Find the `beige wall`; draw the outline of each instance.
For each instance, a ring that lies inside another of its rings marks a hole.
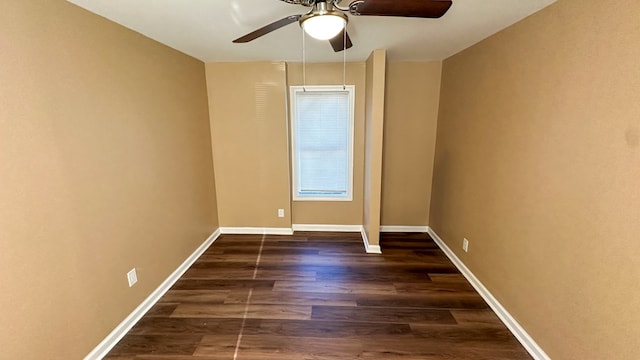
[[[498,299],[554,359],[640,359],[640,267],[637,262],[640,257],[640,116],[639,27],[640,2],[633,0],[609,2],[574,0],[560,0],[556,4],[444,62],[441,108],[439,120],[430,224]],[[469,254],[460,251],[463,236],[470,240]]]
[[[386,61],[386,50],[374,50],[366,62],[366,95],[365,130],[365,154],[364,177],[364,203],[363,226],[369,245],[379,245],[380,218],[382,185],[382,168],[383,146],[384,118]]]
[[[216,181],[218,212],[221,227],[291,228],[291,220],[288,139],[286,104],[286,68],[284,63],[255,62],[251,63],[210,63],[206,65],[207,83],[210,111],[212,144]],[[278,218],[278,209],[285,209],[285,218]]]
[[[217,227],[214,210],[215,206],[204,68],[202,63],[62,1],[9,1],[3,3],[0,19],[0,264],[2,271],[0,306],[0,357],[6,359],[80,359],[90,351],[200,245]],[[127,286],[126,273],[133,267],[138,268],[139,282],[132,289]]]
[[[429,212],[435,148],[442,64],[442,62],[387,62],[384,133],[381,224],[386,225],[427,226],[429,222]]]
[[[355,86],[354,145],[353,201],[343,202],[294,201],[292,204],[293,218],[293,224],[321,224],[344,225],[361,225],[363,214],[363,178],[364,156],[364,126],[365,104],[365,63],[348,63],[346,70],[346,84]],[[343,83],[343,63],[326,63],[316,64],[306,64],[306,84],[311,85],[334,85]],[[303,71],[301,63],[289,63],[287,73],[288,85],[292,86],[303,85]]]

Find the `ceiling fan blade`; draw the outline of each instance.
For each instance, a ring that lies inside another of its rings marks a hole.
[[[356,0],[350,4],[350,14],[356,15],[391,16],[405,17],[438,18],[442,16],[448,11],[452,4],[452,0]]]
[[[233,43],[244,43],[249,42],[285,26],[298,21],[302,15],[292,15],[279,20],[256,30],[237,39],[233,40]]]
[[[348,33],[346,33],[346,49],[345,46],[345,29],[343,29],[340,33],[333,38],[329,40],[329,41],[335,52],[339,52],[352,47],[353,45]]]

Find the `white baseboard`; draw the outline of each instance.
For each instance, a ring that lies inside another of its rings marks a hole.
[[[314,231],[323,232],[360,232],[362,228],[362,225],[337,225],[315,224],[293,224],[292,227],[294,231],[305,231],[316,232]]]
[[[421,233],[427,233],[428,229],[428,226],[400,226],[384,225],[380,227],[380,232],[400,232]]]
[[[380,254],[382,253],[381,248],[379,245],[372,245],[370,244],[365,230],[364,227],[361,227],[361,233],[365,248],[367,254]]]
[[[260,235],[264,234],[269,235],[292,235],[294,231],[325,231],[348,232],[361,232],[366,252],[372,254],[381,254],[381,249],[379,245],[370,245],[362,225],[326,225],[304,224],[295,224],[290,228],[270,228],[248,227],[222,227],[219,229],[222,234],[256,234]]]
[[[220,230],[221,234],[243,234],[266,235],[292,235],[294,231],[290,228],[274,228],[252,227],[221,227]]]
[[[535,360],[550,360],[550,358],[544,351],[526,331],[480,281],[465,265],[446,244],[435,232],[434,230],[429,227],[427,232],[436,243],[460,271],[487,303],[500,319],[507,327]]]
[[[84,360],[98,360],[103,358],[127,333],[143,316],[171,287],[189,268],[211,245],[221,235],[220,228],[210,236],[154,291],[131,313],[101,342],[89,354],[85,356]]]

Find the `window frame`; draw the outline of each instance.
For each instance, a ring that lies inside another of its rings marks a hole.
[[[354,112],[355,106],[355,85],[317,85],[313,86],[290,86],[290,91],[291,147],[292,189],[292,201],[314,201],[337,202],[353,201],[353,183],[354,161],[354,146],[355,116]],[[348,167],[347,194],[343,196],[308,196],[300,195],[298,177],[298,163],[297,138],[296,126],[298,119],[296,118],[297,94],[310,91],[315,92],[346,92],[348,96],[349,122],[348,127],[349,134],[348,139]]]

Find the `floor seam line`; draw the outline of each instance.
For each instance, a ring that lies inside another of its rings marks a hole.
[[[245,328],[251,299],[253,291],[251,287],[248,294],[240,330],[236,344],[234,353],[233,360],[237,360],[242,339],[244,330]],[[261,255],[263,250],[266,235],[263,235],[260,246],[255,266],[253,275],[252,280],[255,280],[257,277],[258,270],[261,259]]]

